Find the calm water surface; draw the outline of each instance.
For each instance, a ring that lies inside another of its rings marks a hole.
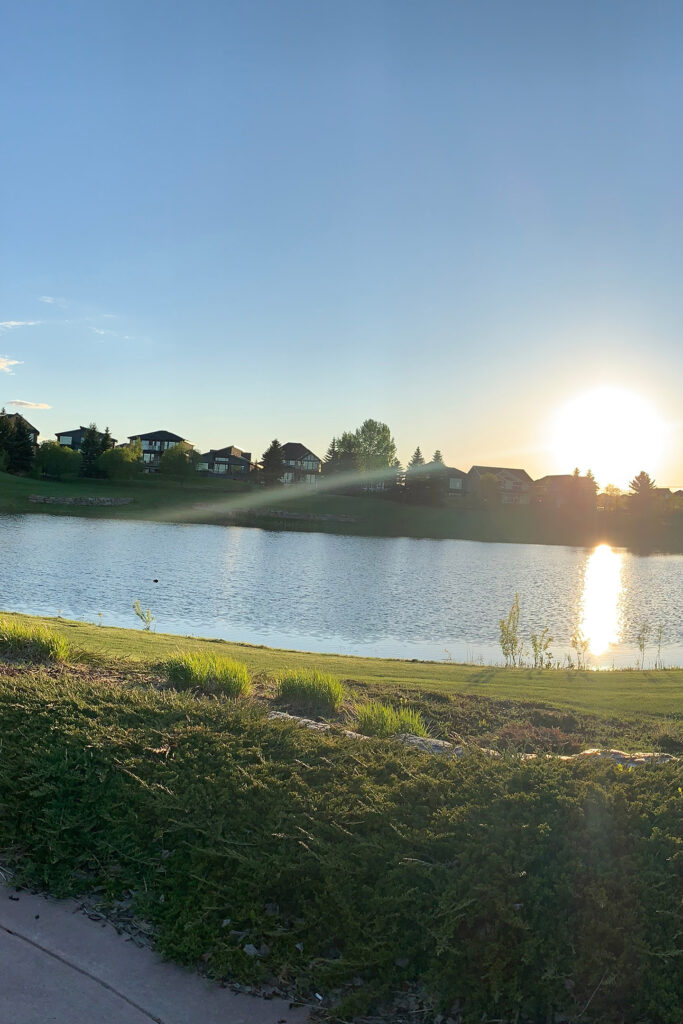
[[[683,555],[638,556],[605,547],[596,549],[399,538],[369,538],[205,526],[139,523],[34,515],[0,517],[0,608],[30,613],[56,615],[127,627],[140,625],[131,608],[136,597],[153,611],[157,631],[228,639],[296,649],[405,658],[499,661],[498,620],[508,612],[516,590],[521,596],[523,636],[546,625],[555,639],[553,650],[557,656],[569,650],[572,633],[580,629],[590,642],[590,663],[596,667],[637,664],[640,657],[635,639],[644,621],[652,627],[645,665],[655,661],[657,627],[662,627],[662,659],[666,665],[683,665]]]

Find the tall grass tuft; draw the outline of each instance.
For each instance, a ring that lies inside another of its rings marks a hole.
[[[166,660],[164,666],[168,682],[177,690],[198,689],[207,694],[217,694],[233,697],[245,696],[250,690],[251,682],[247,666],[238,661],[202,653],[179,653]]]
[[[357,730],[361,733],[369,736],[386,737],[403,733],[408,733],[419,736],[427,736],[427,730],[420,712],[410,708],[397,708],[378,702],[373,701],[356,706]]]
[[[65,662],[73,657],[74,652],[70,643],[59,634],[42,626],[32,626],[11,620],[0,619],[0,655],[7,656],[33,662]]]
[[[340,681],[330,674],[320,672],[316,670],[296,669],[283,671],[277,678],[278,696],[300,710],[315,712],[333,713],[339,710],[347,693]]]

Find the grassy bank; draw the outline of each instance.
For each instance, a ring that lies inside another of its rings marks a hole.
[[[625,513],[594,512],[576,519],[557,510],[534,507],[502,506],[494,510],[425,507],[380,498],[333,494],[326,492],[308,493],[282,488],[268,492],[239,482],[199,478],[181,486],[158,475],[146,475],[131,483],[115,483],[104,480],[45,481],[22,478],[0,473],[0,514],[35,513],[167,522],[188,522],[215,525],[241,525],[271,529],[370,536],[403,537],[591,546],[603,542],[643,551],[683,552],[683,511],[646,522]],[[104,497],[132,499],[130,504],[119,506],[78,506],[31,503],[29,495],[59,498]]]
[[[473,738],[484,745],[534,750],[545,748],[567,753],[586,745],[626,745],[635,750],[644,745],[676,753],[683,749],[683,670],[618,670],[605,672],[519,669],[353,657],[280,650],[249,645],[98,626],[78,622],[6,614],[8,620],[49,627],[91,662],[98,671],[116,669],[124,678],[147,680],[161,662],[182,650],[223,656],[244,663],[255,677],[266,685],[285,670],[300,669],[326,672],[344,681],[349,693],[363,700],[401,701],[421,707],[435,736],[448,738],[453,734]]]
[[[392,1005],[385,1019],[397,1020],[405,1002],[429,1022],[432,1008],[460,1022],[556,1020],[675,1024],[680,1020],[681,958],[676,893],[680,891],[680,767],[673,764],[624,771],[606,763],[492,761],[480,755],[454,762],[411,751],[392,741],[354,740],[266,721],[260,705],[162,691],[131,678],[124,684],[62,668],[51,672],[7,663],[0,672],[0,852],[18,868],[19,880],[62,895],[95,891],[104,902],[122,899],[154,927],[161,952],[186,964],[200,963],[216,977],[265,983],[315,1001],[317,991],[331,1015],[346,1018]],[[137,653],[165,640],[146,636]]]

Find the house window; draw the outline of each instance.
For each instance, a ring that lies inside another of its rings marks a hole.
[[[449,478],[449,489],[454,490],[462,490],[462,480],[459,478]]]
[[[71,445],[73,439],[69,436],[62,436],[59,443],[63,446],[67,446]]]

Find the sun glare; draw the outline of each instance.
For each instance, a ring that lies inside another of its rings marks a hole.
[[[616,388],[604,387],[580,395],[568,402],[557,414],[552,425],[550,446],[559,470],[569,473],[577,465],[583,474],[590,468],[602,488],[611,483],[626,488],[630,480],[643,468],[653,477],[658,470],[667,442],[667,426],[653,406],[638,394]]]
[[[619,602],[621,591],[622,554],[613,551],[609,545],[601,544],[593,552],[586,563],[580,620],[580,633],[588,640],[590,653],[597,656],[605,653],[611,644],[618,642],[619,626]]]

